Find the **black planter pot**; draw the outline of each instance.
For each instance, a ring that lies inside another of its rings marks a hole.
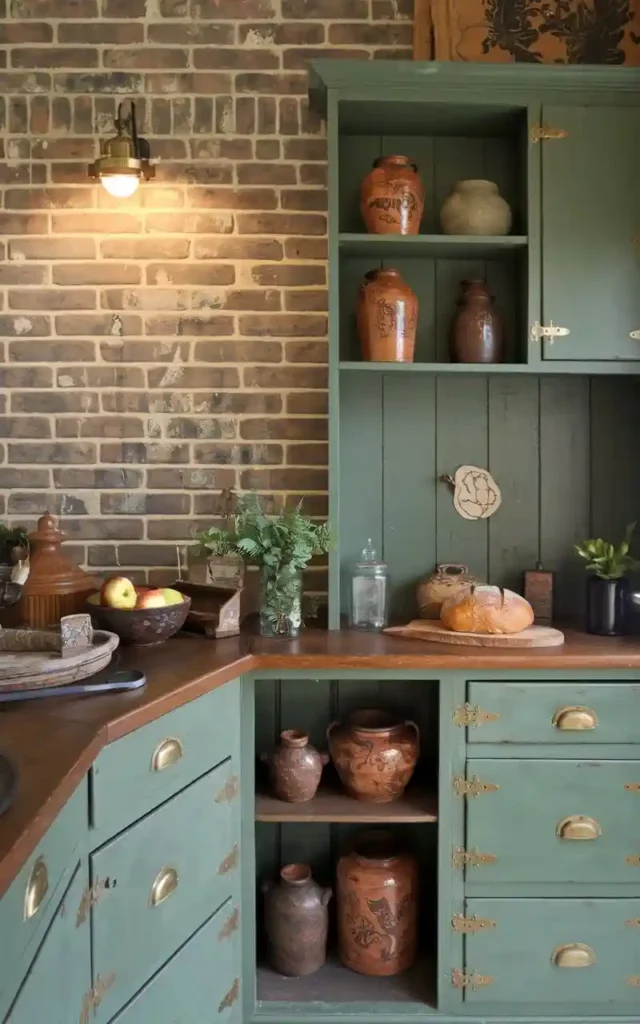
[[[609,580],[600,578],[596,576],[589,576],[587,583],[587,630],[590,634],[606,636],[617,636],[626,634],[627,611],[630,586],[628,579],[624,578]]]

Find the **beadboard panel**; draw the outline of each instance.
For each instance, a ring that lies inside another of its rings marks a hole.
[[[402,376],[390,374],[343,374],[340,387],[341,464],[340,468],[341,522],[339,542],[342,573],[342,612],[347,613],[347,572],[370,536],[390,567],[392,617],[400,622],[415,615],[415,583],[438,562],[464,562],[479,579],[520,590],[523,570],[534,567],[538,559],[556,574],[556,609],[559,618],[583,613],[584,570],[573,552],[573,543],[592,534],[618,539],[627,523],[637,519],[640,509],[640,475],[628,468],[634,466],[640,434],[637,412],[640,396],[638,378],[553,376],[531,378],[518,375]],[[466,462],[490,468],[502,490],[504,504],[490,520],[472,522],[462,519],[454,510],[450,487],[439,479]]]

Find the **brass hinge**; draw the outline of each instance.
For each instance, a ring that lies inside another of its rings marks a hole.
[[[626,979],[627,984],[631,986],[640,988],[640,975],[634,975],[636,976],[631,976]]]
[[[500,787],[496,784],[482,781],[478,776],[474,775],[471,779],[466,779],[462,776],[455,776],[453,780],[453,787],[454,793],[458,796],[476,798],[481,795],[491,792],[497,791]]]
[[[640,340],[640,330],[635,330],[630,332],[630,337],[635,340]]]
[[[495,863],[498,860],[497,855],[486,853],[482,853],[474,849],[468,851],[461,847],[454,847],[452,855],[452,864],[455,868],[472,867],[476,867],[485,864]]]
[[[231,803],[238,794],[240,787],[238,775],[233,775],[227,780],[225,784],[216,795],[215,800],[216,803]]]
[[[479,706],[473,706],[468,702],[456,707],[453,714],[453,724],[459,727],[477,727],[490,722],[499,720],[501,716],[499,714],[482,710]]]
[[[238,978],[236,978],[232,986],[219,1004],[218,1011],[220,1013],[229,1008],[238,1000],[240,992],[240,983]]]
[[[568,137],[568,131],[564,129],[555,127],[545,124],[540,124],[532,127],[529,134],[530,142],[535,144],[541,141],[557,140]]]
[[[239,911],[236,907],[227,919],[221,929],[218,935],[218,940],[223,941],[229,938],[238,929],[240,918]]]
[[[624,789],[627,791],[640,793],[640,782],[635,782],[633,783],[628,783],[624,785]]]
[[[98,973],[95,986],[86,993],[83,998],[79,1024],[89,1024],[91,1018],[95,1013],[106,993],[116,980],[116,974],[112,972],[103,977]]]
[[[223,860],[219,866],[217,872],[219,875],[223,875],[236,868],[239,862],[239,849],[238,844],[235,844],[231,851]]]
[[[635,927],[640,928],[640,918],[635,918],[637,919],[629,919],[625,921],[625,925],[629,927]]]
[[[497,923],[490,919],[485,919],[474,916],[467,918],[463,915],[459,914],[453,917],[452,922],[452,927],[454,931],[464,934],[472,934],[487,930],[492,929],[497,927]]]
[[[640,855],[634,855],[626,857],[626,862],[631,866],[636,867],[640,867]]]
[[[556,326],[551,319],[548,325],[542,325],[539,321],[535,321],[532,325],[530,331],[530,338],[531,342],[538,342],[544,339],[548,339],[551,345],[555,339],[559,337],[566,337],[571,333],[568,328]]]
[[[475,970],[468,973],[458,969],[452,969],[451,976],[452,985],[459,989],[470,989],[475,990],[476,988],[490,986],[495,982],[495,977],[480,975]]]
[[[116,881],[107,878],[103,880],[97,879],[93,886],[88,887],[82,894],[76,917],[76,927],[80,927],[87,918],[92,907],[96,905],[106,890],[113,889],[116,885]]]

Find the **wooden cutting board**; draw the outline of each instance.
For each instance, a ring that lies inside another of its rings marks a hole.
[[[552,627],[540,626],[532,626],[516,634],[506,635],[493,635],[458,632],[446,629],[438,622],[426,620],[415,620],[404,626],[392,627],[383,631],[388,634],[440,643],[468,646],[516,648],[549,647],[563,645],[565,638],[561,631]]]

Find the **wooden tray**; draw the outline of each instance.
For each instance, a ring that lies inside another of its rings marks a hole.
[[[540,626],[532,626],[517,634],[505,635],[492,635],[450,631],[437,622],[422,620],[415,620],[405,626],[387,628],[384,632],[388,634],[440,643],[467,646],[514,648],[548,647],[563,645],[565,638],[561,631],[552,627]]]
[[[61,654],[60,650],[11,650],[12,641],[17,639],[17,634],[34,633],[40,631],[4,630],[0,635],[7,650],[0,649],[0,690],[5,691],[23,689],[33,689],[46,686],[63,685],[88,678],[108,665],[119,642],[119,637],[107,631],[94,630],[92,645],[75,653]],[[42,632],[42,644],[47,644],[47,634],[50,638],[48,646],[53,647],[56,641],[60,645],[59,634]]]

